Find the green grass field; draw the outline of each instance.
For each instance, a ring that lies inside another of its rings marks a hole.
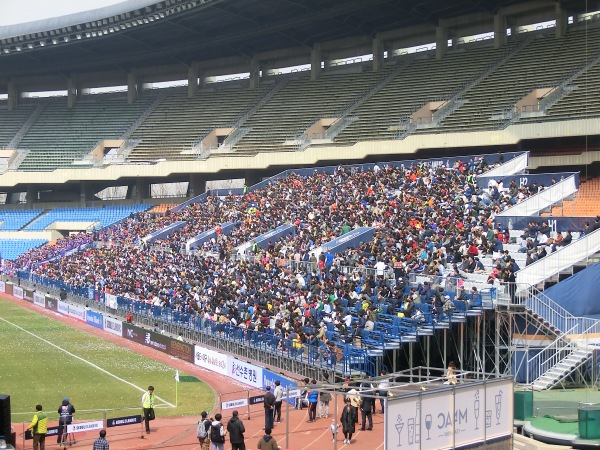
[[[63,398],[67,396],[78,411],[76,415],[78,419],[103,417],[100,413],[91,410],[115,410],[107,413],[107,418],[140,413],[141,396],[149,384],[154,385],[157,402],[157,413],[162,416],[185,415],[198,415],[203,409],[212,410],[216,398],[210,387],[204,382],[182,382],[177,385],[177,404],[175,408],[176,396],[175,369],[107,341],[26,309],[0,298],[0,341],[2,368],[0,372],[0,393],[11,395],[12,419],[14,423],[29,420],[36,404],[41,403],[48,413],[56,412]],[[127,412],[124,408],[136,408]]]

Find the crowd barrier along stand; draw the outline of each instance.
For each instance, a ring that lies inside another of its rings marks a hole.
[[[78,416],[87,416],[86,418],[75,421],[71,424],[67,425],[66,430],[67,439],[59,447],[65,448],[70,447],[78,442],[83,443],[88,442],[90,445],[98,436],[97,432],[87,436],[79,437],[77,436],[91,431],[99,431],[104,429],[128,426],[134,425],[138,425],[140,436],[144,439],[144,432],[143,415],[139,414],[131,415],[121,415],[127,411],[138,410],[138,408],[129,408],[126,410],[99,410],[77,411]],[[33,440],[33,435],[27,428],[30,422],[22,422],[22,448],[27,450],[26,441]],[[46,442],[49,446],[53,444],[51,439],[58,438],[59,429],[58,425],[54,426],[49,426],[46,435]],[[58,418],[53,418],[51,414],[49,417],[51,424],[58,424]],[[138,434],[138,431],[131,430],[127,432]],[[34,413],[26,413],[32,415]]]

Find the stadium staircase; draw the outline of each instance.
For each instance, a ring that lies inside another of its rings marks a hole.
[[[597,342],[588,336],[600,332],[600,320],[574,316],[561,306],[535,288],[529,287],[526,300],[521,304],[512,306],[525,308],[529,315],[536,320],[540,331],[547,337],[553,337],[552,341],[545,347],[537,351],[535,355],[523,362],[526,366],[526,382],[533,390],[542,390],[549,389],[562,383],[589,363],[597,347]],[[518,351],[528,352],[535,349],[526,344],[519,344],[519,339],[512,342]]]
[[[28,118],[23,124],[19,130],[8,144],[7,147],[9,148],[16,149],[23,138],[30,129],[37,119],[43,112],[46,106],[46,102],[40,102],[34,109],[31,114]]]

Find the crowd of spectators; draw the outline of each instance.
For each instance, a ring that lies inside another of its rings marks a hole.
[[[472,158],[448,167],[421,162],[405,167],[375,165],[373,170],[340,167],[332,174],[315,172],[307,177],[294,174],[269,182],[265,188],[240,195],[211,196],[176,213],[154,214],[146,212],[134,214],[115,226],[64,240],[66,244],[42,247],[24,254],[16,263],[17,267],[47,278],[62,281],[71,288],[91,287],[102,293],[108,293],[237,327],[269,332],[290,340],[317,346],[327,346],[327,322],[332,323],[340,338],[350,342],[374,322],[381,311],[396,313],[407,306],[407,276],[413,272],[445,278],[482,270],[475,258],[500,252],[509,235],[494,223],[495,215],[531,195],[527,187],[499,189],[496,184],[483,189],[476,186],[476,177],[488,169],[484,158]],[[319,246],[358,227],[372,227],[376,229],[373,239],[341,253],[313,253]],[[294,224],[297,233],[269,243],[264,249],[251,244],[248,257],[239,259],[237,247],[282,224]],[[217,236],[191,255],[182,251],[187,241],[201,232],[217,228]],[[165,239],[146,245],[143,238],[177,221],[185,221],[186,225]],[[507,273],[493,275],[503,282],[514,278],[515,269],[509,259],[498,262],[498,269]],[[220,233],[220,225],[229,222],[239,223],[230,234]],[[351,314],[348,305],[361,304],[359,316]],[[82,248],[67,256],[59,256],[65,248]],[[390,280],[383,276],[385,269],[393,270],[394,277]],[[296,264],[281,264],[282,259]]]

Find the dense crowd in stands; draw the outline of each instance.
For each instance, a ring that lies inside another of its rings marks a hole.
[[[222,197],[211,196],[176,213],[168,212],[164,214],[138,213],[116,225],[98,232],[65,239],[53,246],[45,246],[22,255],[15,265],[38,275],[64,282],[72,288],[86,287],[219,322],[271,333],[292,340],[317,345],[327,343],[326,330],[334,328],[341,338],[350,341],[364,329],[369,330],[380,312],[412,316],[415,312],[414,301],[431,302],[441,308],[445,300],[435,286],[424,286],[407,293],[406,276],[412,273],[431,275],[441,280],[483,270],[479,257],[501,253],[510,235],[494,223],[494,215],[531,195],[526,187],[499,188],[498,184],[483,188],[476,187],[476,177],[489,169],[483,158],[473,158],[447,167],[418,162],[408,167],[376,166],[371,170],[340,167],[332,174],[315,172],[309,176],[292,175],[272,181],[263,189]],[[334,238],[363,225],[377,229],[373,239],[343,253],[314,255],[311,251]],[[236,256],[236,247],[280,225],[290,223],[296,226],[296,234],[270,243],[265,249],[252,245],[246,258]],[[227,222],[240,222],[231,234],[218,233],[217,237],[193,254],[181,252],[189,238]],[[514,281],[515,260],[508,256],[497,259],[497,266],[490,273],[491,280]],[[186,225],[166,239],[147,245],[141,239],[177,221],[185,221]],[[362,314],[351,314],[348,306],[357,304]],[[66,250],[82,246],[81,250],[60,258]],[[385,269],[393,270],[394,277],[390,280],[383,276]],[[297,265],[281,264],[281,260],[293,261]],[[374,269],[367,273],[360,268]]]

